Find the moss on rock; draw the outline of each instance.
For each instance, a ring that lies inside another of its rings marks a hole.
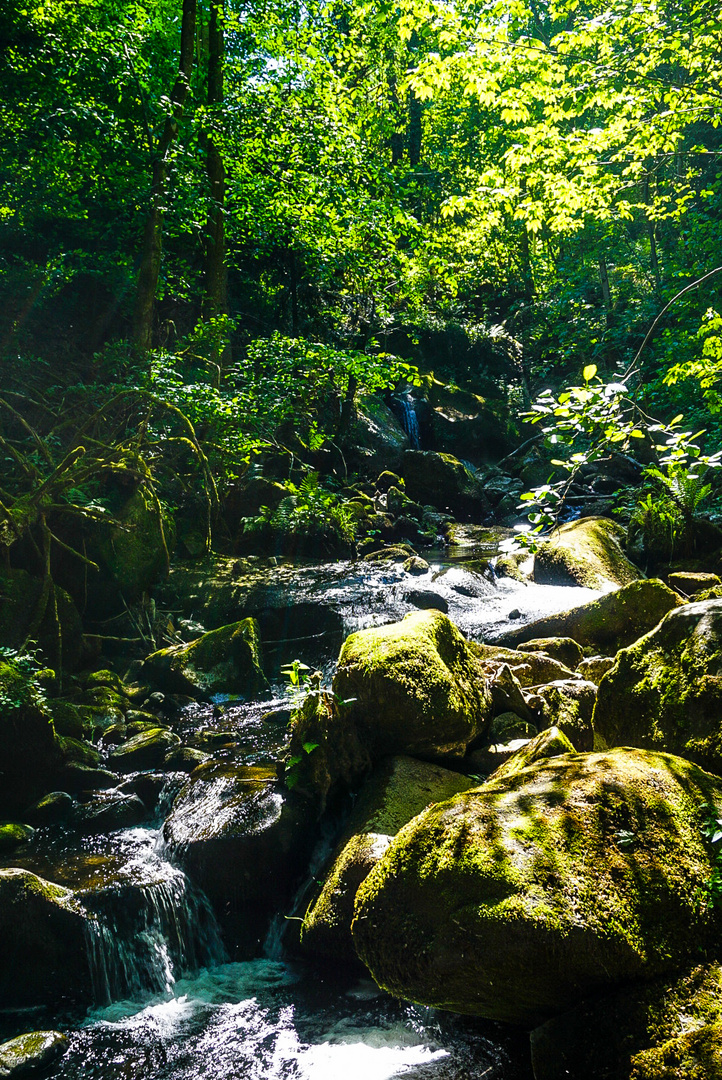
[[[67,1001],[88,999],[91,994],[91,983],[87,957],[85,933],[88,915],[69,889],[48,882],[25,869],[0,869],[0,951],[3,961],[0,965],[0,1007],[20,1007],[63,999]]]
[[[201,635],[193,642],[160,650],[147,657],[144,663],[142,677],[170,693],[180,693],[205,699],[217,694],[230,694],[247,697],[269,688],[262,669],[259,628],[254,618],[247,618]]]
[[[375,757],[395,753],[422,755],[463,754],[469,743],[483,734],[491,719],[491,699],[481,661],[461,634],[446,616],[436,610],[408,614],[401,622],[357,632],[349,637],[342,647],[333,684],[334,691],[340,699],[352,699],[347,712]]]
[[[396,996],[445,1009],[519,1023],[536,1023],[574,1004],[579,998],[634,979],[648,979],[680,969],[691,952],[716,942],[721,917],[699,902],[713,864],[700,830],[699,803],[722,807],[722,782],[680,758],[623,748],[606,754],[567,755],[543,761],[430,808],[403,828],[358,890],[352,929],[356,949],[378,984]]]
[[[109,763],[112,768],[125,772],[155,768],[161,765],[167,753],[180,745],[181,740],[177,735],[165,728],[156,727],[143,731],[117,746],[109,755]]]
[[[553,636],[569,636],[582,646],[605,647],[614,651],[635,641],[655,627],[669,611],[684,604],[681,598],[657,578],[635,582],[596,600],[561,613],[540,619],[503,634],[499,639],[500,644],[515,646],[538,637]]]
[[[68,1037],[59,1031],[36,1031],[24,1034],[0,1044],[0,1077],[10,1080],[22,1076],[42,1074],[62,1056],[68,1045]]]
[[[631,646],[619,652],[614,666],[600,682],[593,721],[597,735],[608,746],[629,745],[678,753],[717,773],[722,771],[722,599],[689,604],[669,613],[659,626]]]
[[[586,517],[563,525],[541,544],[535,555],[534,580],[539,584],[576,585],[594,589],[607,589],[611,587],[627,585],[644,576],[629,560],[621,549],[626,536],[624,529],[618,524],[602,517]]]
[[[9,814],[22,809],[42,793],[60,759],[53,723],[36,686],[19,665],[9,660],[0,659],[0,812]]]
[[[500,780],[515,775],[538,761],[568,753],[575,753],[575,748],[565,734],[557,727],[553,726],[540,733],[515,752],[488,777],[488,782]]]
[[[310,959],[347,966],[358,963],[351,936],[354,901],[359,886],[401,828],[433,802],[443,801],[460,792],[475,786],[475,781],[458,773],[404,756],[396,756],[381,763],[366,783],[335,852],[321,889],[306,911],[301,931],[301,946]]]
[[[583,651],[580,645],[570,637],[546,637],[531,639],[519,645],[518,651],[527,652],[531,651],[543,653],[558,661],[573,672],[583,658]]]
[[[19,823],[10,822],[6,823],[0,823],[0,852],[10,851],[32,839],[35,830],[29,826]]]
[[[540,727],[549,727],[553,725],[559,728],[579,752],[591,751],[594,746],[594,733],[592,719],[597,690],[595,684],[581,679],[574,680],[559,680],[535,688],[534,697],[529,699],[530,704],[538,704],[537,721]]]

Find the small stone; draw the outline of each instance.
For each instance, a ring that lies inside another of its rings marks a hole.
[[[0,1077],[12,1080],[16,1077],[24,1076],[45,1070],[62,1056],[68,1046],[68,1036],[56,1031],[36,1031],[19,1036],[0,1045]]]
[[[428,562],[419,556],[412,556],[403,563],[403,570],[409,574],[414,575],[422,575],[428,572],[430,568]]]

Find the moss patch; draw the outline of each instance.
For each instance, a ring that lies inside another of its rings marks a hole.
[[[255,619],[247,618],[204,634],[191,643],[163,649],[151,654],[144,663],[143,678],[162,687],[165,691],[188,694],[196,697],[207,698],[216,694],[231,694],[248,697],[268,688],[261,664],[259,629]]]
[[[627,558],[622,549],[626,534],[620,525],[606,518],[590,517],[564,524],[553,533],[550,539],[541,544],[535,556],[534,578],[537,583],[560,585],[572,584],[594,589],[604,589],[610,586],[624,586],[644,576]]]
[[[358,891],[352,928],[356,949],[378,983],[394,995],[441,1008],[520,1023],[538,1021],[574,1004],[579,998],[632,979],[648,979],[679,968],[690,953],[716,941],[720,916],[707,911],[699,896],[711,872],[710,857],[700,831],[699,804],[706,801],[722,807],[722,782],[680,758],[625,749],[605,754],[566,755],[541,762],[430,808],[402,829]]]

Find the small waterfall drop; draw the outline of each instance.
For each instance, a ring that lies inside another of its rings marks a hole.
[[[227,958],[213,910],[205,895],[194,887],[183,872],[163,860],[154,866],[155,879],[142,884],[122,881],[84,896],[82,901],[93,917],[86,923],[86,941],[94,995],[97,1004],[105,1004],[147,993],[171,995],[177,978],[199,968],[225,962]]]
[[[393,408],[398,417],[403,428],[409,439],[412,449],[421,449],[421,438],[419,425],[415,407],[415,401],[410,391],[395,395],[392,400]]]

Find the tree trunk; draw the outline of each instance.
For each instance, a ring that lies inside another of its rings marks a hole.
[[[178,73],[171,95],[171,111],[166,119],[162,135],[155,149],[152,166],[152,177],[149,214],[145,225],[141,263],[137,281],[133,331],[135,345],[142,350],[148,350],[152,344],[155,301],[162,257],[162,229],[168,170],[168,153],[177,136],[179,124],[189,90],[194,55],[196,12],[197,0],[183,0],[180,59]]]
[[[205,274],[205,310],[209,317],[227,313],[227,277],[225,223],[225,197],[226,175],[223,161],[214,132],[208,131],[206,146],[206,166],[211,200],[206,229]],[[224,56],[223,0],[218,0],[210,6],[208,53],[208,85],[207,102],[212,116],[215,106],[222,105],[224,94],[223,72]]]

